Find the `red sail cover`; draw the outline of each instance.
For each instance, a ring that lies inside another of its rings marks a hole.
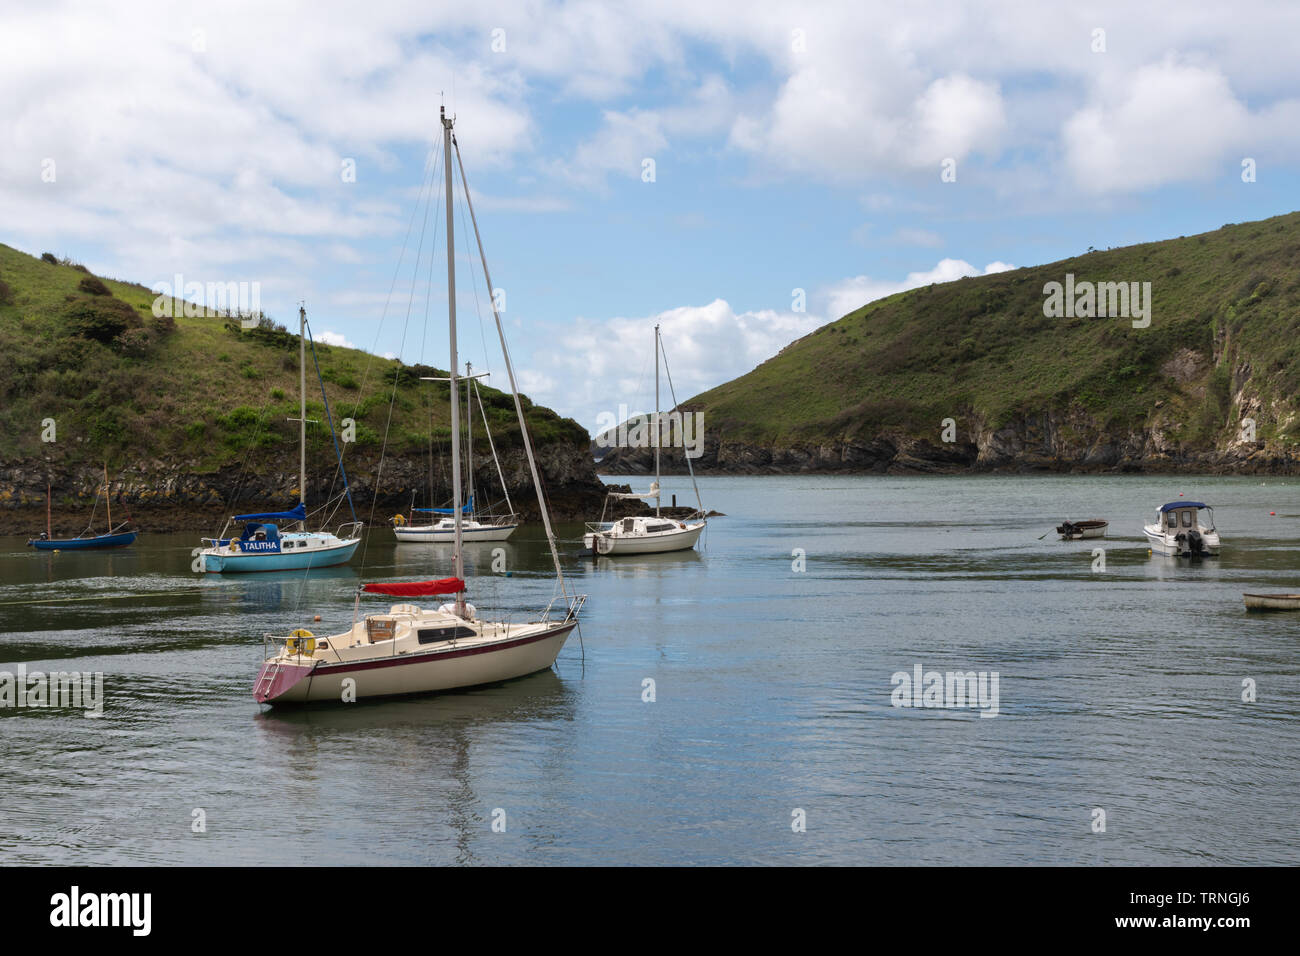
[[[465,582],[457,577],[431,581],[387,583],[366,583],[363,588],[366,592],[405,597],[430,596],[452,594],[465,591]]]

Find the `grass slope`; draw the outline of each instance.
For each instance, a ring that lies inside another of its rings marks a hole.
[[[1212,233],[1089,253],[1055,263],[907,291],[869,304],[795,342],[751,372],[682,403],[704,411],[709,432],[726,440],[778,444],[863,439],[885,432],[937,435],[941,419],[973,413],[995,428],[1020,416],[1052,409],[1082,409],[1109,431],[1140,429],[1160,402],[1161,414],[1176,421],[1176,440],[1204,444],[1231,427],[1234,391],[1243,388],[1263,401],[1258,438],[1295,445],[1300,427],[1292,424],[1300,375],[1300,212],[1257,222],[1225,226]],[[1153,306],[1150,328],[1136,329],[1123,318],[1047,318],[1043,313],[1045,282],[1063,282],[1068,272],[1079,282],[1151,282]],[[1195,382],[1179,381],[1164,367],[1184,348],[1205,359]]]
[[[34,257],[0,244],[0,462],[53,455],[65,464],[113,462],[142,457],[181,461],[191,470],[204,473],[240,461],[251,447],[284,453],[297,448],[297,425],[285,419],[298,416],[298,337],[276,328],[242,330],[230,319],[197,317],[157,320],[151,313],[156,294],[141,285],[103,278],[107,294],[94,294],[95,281],[82,266]],[[389,454],[428,452],[431,424],[435,451],[448,447],[449,431],[448,385],[418,381],[420,376],[447,373],[318,343],[316,348],[336,428],[345,416],[356,420],[356,451],[378,453],[387,424],[395,377],[398,382],[388,443]],[[539,447],[555,441],[585,445],[590,438],[582,427],[524,399],[530,432]],[[481,387],[497,446],[512,447],[521,441],[512,399],[507,393]],[[322,425],[309,427],[309,453],[318,464],[332,458],[329,430]],[[325,422],[324,405],[308,351],[308,418]],[[41,442],[43,419],[56,420],[56,445]]]

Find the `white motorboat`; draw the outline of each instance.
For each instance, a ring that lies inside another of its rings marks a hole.
[[[587,523],[583,541],[584,548],[599,556],[664,553],[694,548],[706,526],[706,518],[689,455],[684,456],[696,495],[698,510],[685,520],[664,518],[661,514],[660,467],[660,450],[662,446],[662,430],[659,405],[659,360],[662,349],[659,326],[655,325],[655,412],[650,438],[654,448],[655,479],[647,493],[608,493],[599,523]],[[645,498],[655,500],[655,513],[654,517],[632,516],[609,522],[605,520],[610,501]],[[672,386],[669,373],[670,391]]]
[[[350,702],[373,697],[449,690],[504,681],[551,668],[574,627],[586,596],[567,593],[535,457],[495,299],[493,311],[529,466],[555,570],[556,592],[536,620],[519,623],[482,620],[476,608],[465,600],[463,515],[459,453],[460,420],[456,370],[457,360],[452,151],[454,146],[467,208],[477,236],[485,283],[492,288],[463,167],[445,108],[442,112],[444,164],[446,179],[448,297],[450,353],[453,513],[453,577],[430,581],[370,583],[358,590],[351,627],[321,638],[301,628],[284,637],[264,635],[264,647],[279,646],[275,655],[266,654],[253,689],[255,700],[272,705],[316,701]],[[363,592],[406,598],[452,594],[454,600],[432,609],[406,603],[393,604],[386,613],[358,615]]]
[[[1180,501],[1166,504],[1157,509],[1153,523],[1144,526],[1144,531],[1153,553],[1184,557],[1218,556],[1220,548],[1220,538],[1214,526],[1213,509],[1202,502]],[[1203,513],[1208,521],[1202,521]]]

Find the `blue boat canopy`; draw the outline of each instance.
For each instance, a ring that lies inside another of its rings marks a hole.
[[[1200,502],[1186,501],[1180,502],[1172,502],[1164,505],[1158,510],[1162,513],[1168,512],[1179,508],[1190,507],[1201,509],[1209,508],[1210,506]]]
[[[234,516],[233,520],[240,521],[279,520],[292,521],[305,521],[306,517],[305,505],[300,502],[292,511],[245,514]]]
[[[454,514],[455,509],[451,508],[439,509],[433,509],[413,508],[412,510],[416,512],[439,514]],[[472,513],[473,505],[473,496],[469,500],[462,508],[462,514],[468,514]]]

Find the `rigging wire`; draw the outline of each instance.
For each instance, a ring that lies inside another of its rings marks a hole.
[[[689,455],[683,440],[683,457],[686,462],[696,496],[700,513],[704,517],[704,509],[698,486]],[[670,396],[673,402],[673,410],[678,410],[678,404],[675,394],[667,358],[660,341],[659,350],[663,357],[665,371],[670,389]],[[661,444],[662,429],[656,426],[656,443]],[[683,439],[684,437],[685,425],[682,419]],[[701,435],[701,443],[704,437]]]
[[[368,522],[369,526],[373,527],[374,513],[382,485],[382,474],[399,384],[401,380],[401,364],[394,369],[394,380],[381,448],[380,459],[376,469],[375,483]],[[419,265],[431,211],[431,203],[426,200],[425,207],[426,214],[421,226],[419,242],[417,246],[415,270],[413,270],[411,292],[408,301],[398,355],[403,354],[409,327],[411,309],[415,296],[416,282],[419,272]],[[363,540],[361,567],[364,571],[368,547],[369,534]],[[445,176],[447,171],[446,157],[443,155],[442,166]],[[435,179],[438,166],[436,160],[432,167]],[[435,223],[435,242],[437,228]]]

